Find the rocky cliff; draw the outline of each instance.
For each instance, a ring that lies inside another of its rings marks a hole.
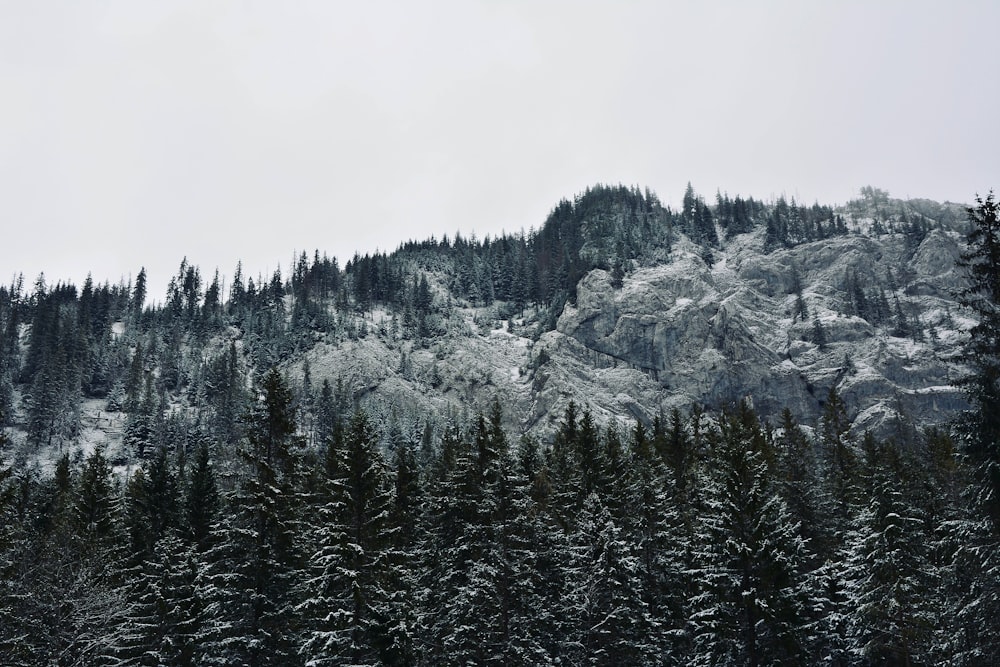
[[[607,272],[595,269],[580,282],[576,306],[566,306],[556,329],[538,341],[551,360],[538,370],[549,378],[543,392],[559,392],[590,403],[598,397],[607,412],[648,417],[662,409],[689,407],[694,401],[716,408],[749,395],[762,413],[776,415],[786,406],[805,423],[815,422],[831,387],[844,396],[857,429],[887,429],[901,413],[923,424],[945,421],[965,405],[961,391],[953,385],[962,372],[956,361],[955,347],[966,323],[959,318],[951,295],[962,279],[954,264],[960,250],[956,236],[935,230],[913,248],[901,234],[876,239],[855,235],[828,239],[770,253],[763,252],[761,232],[732,239],[710,267],[701,258],[699,249],[681,242],[665,264],[634,269],[616,290]],[[904,337],[894,322],[878,325],[850,312],[844,285],[850,275],[864,276],[871,294],[889,272],[895,277],[895,289],[881,287],[909,319],[911,332]],[[799,281],[808,316],[797,313],[794,281]],[[560,369],[589,367],[593,373],[564,373]],[[826,341],[816,341],[817,322]]]
[[[642,216],[627,208],[587,210],[585,199],[559,207],[563,227],[548,227],[535,239],[537,267],[550,275],[523,274],[540,284],[557,284],[556,240],[575,248],[577,262],[562,274],[573,287],[558,298],[537,303],[482,299],[494,286],[472,289],[490,271],[499,286],[499,267],[525,266],[527,246],[491,268],[467,246],[424,246],[380,260],[413,284],[413,295],[395,303],[353,300],[344,294],[366,275],[355,262],[338,291],[311,300],[300,296],[306,272],[258,294],[257,311],[231,301],[224,317],[207,309],[187,323],[178,308],[111,323],[105,362],[94,369],[119,378],[104,397],[92,392],[75,410],[73,428],[50,429],[48,441],[90,447],[103,442],[118,461],[131,461],[134,447],[125,445],[124,426],[141,422],[122,399],[124,379],[136,375],[135,395],[164,414],[183,415],[197,431],[219,410],[217,386],[220,358],[238,374],[245,388],[275,361],[304,397],[329,381],[346,407],[362,406],[385,427],[385,433],[417,432],[484,411],[499,397],[511,434],[549,439],[571,401],[588,408],[599,423],[649,422],[675,408],[687,413],[696,403],[712,412],[746,397],[773,424],[786,406],[802,425],[815,426],[832,388],[843,398],[855,430],[887,435],[900,429],[946,423],[967,404],[956,383],[964,374],[959,355],[965,332],[974,324],[954,301],[965,277],[956,264],[963,241],[959,207],[925,202],[897,202],[900,211],[887,221],[858,205],[824,213],[827,227],[811,241],[775,236],[770,224],[754,223],[742,234],[718,227],[695,242],[682,225],[684,218],[645,200]],[[15,386],[11,435],[16,443],[28,443],[30,427],[44,416],[28,382]],[[30,362],[33,325],[22,324],[22,357]],[[17,447],[28,459],[39,455],[36,446]],[[304,430],[317,415],[303,409]],[[632,239],[633,249],[622,255],[623,240]],[[420,326],[413,325],[416,308],[422,309]]]
[[[324,377],[345,379],[362,402],[387,419],[417,415],[458,415],[482,408],[497,395],[506,406],[512,431],[546,437],[552,432],[570,400],[589,407],[600,421],[648,420],[675,407],[687,411],[695,402],[714,410],[747,396],[762,414],[775,417],[787,406],[803,424],[815,424],[832,387],[845,399],[855,429],[888,432],[900,426],[898,416],[922,426],[947,422],[966,402],[954,382],[964,373],[957,358],[957,344],[971,322],[963,318],[952,297],[963,277],[955,265],[962,239],[957,232],[932,231],[918,242],[906,234],[869,235],[859,232],[766,253],[762,229],[724,241],[707,263],[702,248],[681,237],[666,258],[650,266],[630,265],[618,287],[608,270],[593,269],[577,284],[576,301],[563,307],[554,330],[538,334],[531,317],[498,320],[495,308],[457,307],[445,334],[423,345],[393,340],[383,320],[373,320],[369,337],[342,345],[318,345],[307,353],[314,382]],[[857,313],[851,282],[869,301],[867,317]]]

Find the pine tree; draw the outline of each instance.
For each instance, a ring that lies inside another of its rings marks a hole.
[[[219,507],[219,497],[213,468],[211,464],[208,444],[203,442],[196,450],[183,502],[184,524],[190,537],[197,546],[203,550],[209,546],[211,529]]]
[[[190,544],[171,532],[158,541],[150,558],[139,567],[130,572],[131,578],[127,586],[129,615],[120,639],[110,650],[120,665],[140,665],[152,667],[192,667],[196,665],[197,641],[203,630],[204,610],[202,599],[198,595],[198,578],[202,565]]]
[[[953,531],[961,547],[955,551],[951,577],[960,601],[957,606],[956,661],[960,664],[991,664],[1000,662],[1000,641],[995,628],[1000,612],[1000,498],[1000,207],[991,191],[985,199],[977,196],[976,207],[967,210],[971,228],[967,238],[968,250],[960,256],[959,266],[966,269],[968,284],[958,295],[959,302],[974,313],[979,322],[970,329],[963,357],[972,372],[962,382],[974,408],[960,417],[957,430],[965,465],[970,472],[967,490],[971,511],[967,519],[955,521]]]
[[[415,632],[417,626],[418,610],[417,588],[419,581],[419,540],[424,529],[422,511],[424,500],[423,482],[410,439],[405,439],[397,445],[394,461],[393,505],[390,518],[392,539],[389,563],[390,567],[385,586],[388,593],[387,607],[390,612],[382,620],[379,651],[381,662],[390,665],[407,665],[415,663],[417,655]]]
[[[569,534],[586,497],[583,464],[580,459],[578,406],[571,400],[565,411],[563,419],[549,449],[546,453],[547,459],[546,463],[555,498],[551,508],[561,513],[557,518]]]
[[[146,297],[147,287],[147,274],[145,268],[141,267],[136,279],[132,295],[130,306],[135,322],[141,316],[143,311]]]
[[[635,657],[645,659],[655,655],[661,663],[680,659],[680,651],[675,640],[683,630],[685,622],[685,601],[680,593],[685,586],[686,550],[689,546],[678,501],[680,496],[669,493],[668,472],[656,444],[665,437],[657,419],[651,442],[639,424],[635,427],[632,450],[623,477],[627,511],[620,521],[621,536],[636,559],[634,574],[642,609],[634,609],[636,629],[641,630],[643,647]],[[676,454],[665,442],[660,448]],[[682,447],[684,443],[673,443]]]
[[[787,407],[782,411],[780,436],[778,436],[778,467],[779,471],[778,490],[785,502],[793,519],[800,523],[804,535],[812,539],[819,538],[819,496],[821,492],[817,461],[813,444]]]
[[[86,544],[94,548],[99,548],[112,537],[115,526],[116,500],[113,493],[111,470],[101,448],[96,448],[87,459],[81,472],[74,506],[74,521],[79,534]]]
[[[68,475],[69,469],[59,472],[55,490],[59,510],[43,551],[45,557],[37,564],[31,585],[36,599],[30,615],[36,615],[35,630],[45,647],[39,646],[39,658],[43,661],[61,661],[67,664],[111,664],[114,651],[121,645],[130,609],[121,578],[123,560],[120,546],[125,545],[118,516],[118,495],[113,486],[111,468],[98,447],[87,457],[77,480]]]
[[[829,529],[832,535],[846,530],[850,523],[857,496],[858,454],[855,446],[849,435],[850,422],[847,415],[846,407],[835,387],[831,387],[823,406],[820,428],[821,462],[827,494],[832,505],[828,513]]]
[[[938,616],[930,610],[930,570],[926,552],[927,538],[923,531],[924,521],[903,493],[910,480],[902,460],[902,455],[894,443],[879,444],[872,438],[866,438],[869,497],[868,504],[859,515],[849,545],[848,571],[849,629],[853,652],[869,664],[920,664],[925,662],[932,628]]]
[[[567,600],[562,605],[571,609],[570,617],[575,623],[569,639],[571,643],[565,657],[574,664],[602,665],[647,664],[654,660],[662,661],[664,657],[657,633],[650,633],[653,627],[643,585],[639,559],[635,554],[633,542],[628,540],[595,494],[591,494],[585,500],[577,531],[573,538],[575,556],[569,564]]]
[[[380,660],[387,664],[407,664],[392,652],[408,643],[395,634],[395,617],[400,611],[393,609],[386,586],[392,572],[394,539],[391,520],[393,497],[388,470],[379,449],[377,432],[366,414],[358,411],[345,431],[343,449],[335,446],[327,450],[325,466],[327,481],[321,494],[320,521],[313,528],[313,553],[309,560],[311,576],[308,586],[313,597],[303,605],[307,626],[307,634],[303,650],[309,664],[377,664]]]
[[[974,471],[975,502],[992,524],[994,533],[1000,536],[1000,207],[992,192],[984,199],[976,197],[977,206],[967,211],[972,228],[967,239],[970,248],[961,256],[960,265],[967,270],[968,286],[958,294],[960,303],[974,312],[980,321],[970,330],[964,357],[972,369],[972,374],[963,382],[976,411],[966,414],[963,425],[965,453]]]
[[[498,612],[497,600],[491,593],[497,573],[493,561],[493,521],[497,500],[493,492],[498,479],[501,452],[497,449],[484,417],[479,414],[472,436],[471,446],[463,446],[457,456],[449,479],[441,490],[451,487],[450,496],[436,499],[436,516],[432,517],[434,536],[427,553],[438,553],[439,562],[431,571],[439,580],[446,610],[430,626],[437,645],[431,649],[444,651],[438,656],[430,655],[431,660],[456,661],[484,661],[496,643],[495,635]]]
[[[198,636],[199,663],[216,664],[230,660],[255,666],[295,664],[297,657],[297,607],[295,580],[302,566],[296,535],[299,529],[299,500],[296,490],[299,463],[299,447],[291,392],[278,370],[272,369],[262,380],[259,400],[246,418],[247,439],[241,454],[244,464],[243,476],[228,499],[230,512],[225,525],[219,527],[219,543],[207,552],[208,572],[201,585],[208,616],[204,633]]]
[[[717,472],[708,484],[708,512],[702,517],[699,544],[699,570],[700,592],[693,602],[694,660],[695,664],[801,664],[805,662],[808,586],[802,572],[806,546],[775,488],[766,460],[766,439],[758,421],[744,402],[736,412],[722,416],[713,466]]]
[[[178,494],[177,481],[167,459],[166,449],[161,446],[147,464],[135,472],[126,487],[126,522],[130,535],[134,558],[140,562],[152,556],[156,543],[167,531],[176,527],[178,522]]]
[[[0,653],[12,664],[26,664],[30,653],[30,647],[18,631],[23,621],[18,615],[22,593],[15,579],[18,558],[16,554],[17,542],[24,539],[22,525],[25,517],[18,515],[16,505],[16,490],[12,467],[4,464],[2,456],[6,450],[8,441],[3,428],[3,415],[0,411]]]
[[[820,350],[825,350],[827,347],[827,338],[825,330],[818,316],[814,316],[812,324],[812,340]]]
[[[306,540],[306,548],[309,554],[308,571],[303,583],[309,594],[303,594],[299,611],[305,630],[300,652],[306,657],[308,664],[323,665],[335,665],[348,661],[351,647],[351,610],[353,603],[350,571],[348,567],[348,532],[345,523],[345,454],[341,442],[329,441],[317,475],[320,479],[310,499],[310,513],[313,517]]]
[[[349,586],[352,592],[350,659],[356,663],[377,660],[379,648],[383,643],[385,626],[391,623],[391,614],[387,604],[388,592],[382,586],[390,567],[393,538],[391,530],[392,489],[387,467],[379,449],[378,434],[364,412],[356,412],[345,434],[344,522],[347,531],[348,559],[345,565],[354,574]]]

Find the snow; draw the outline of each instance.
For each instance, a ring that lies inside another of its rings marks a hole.
[[[913,393],[920,394],[946,394],[953,393],[959,390],[958,388],[953,385],[934,385],[936,386],[921,387],[913,390]]]

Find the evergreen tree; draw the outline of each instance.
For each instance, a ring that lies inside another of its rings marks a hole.
[[[5,656],[12,665],[26,664],[30,654],[30,646],[18,632],[23,621],[19,616],[22,593],[15,580],[18,559],[16,554],[17,542],[25,538],[22,534],[24,517],[18,516],[16,504],[16,488],[12,467],[4,464],[3,455],[7,448],[8,441],[3,428],[3,415],[0,411],[0,655]]]
[[[297,607],[295,580],[302,565],[296,537],[299,517],[299,499],[296,492],[299,450],[291,391],[278,371],[274,368],[262,379],[260,399],[246,417],[246,446],[241,452],[244,468],[239,484],[229,498],[229,516],[226,525],[220,527],[220,542],[206,554],[210,570],[201,585],[201,595],[206,601],[208,621],[196,642],[199,648],[198,662],[206,664],[288,665],[297,661]]]
[[[203,607],[197,586],[200,564],[190,544],[170,533],[158,541],[150,558],[132,572],[127,588],[129,596],[127,620],[120,639],[110,651],[120,665],[191,667],[198,664],[195,660],[197,638],[202,633]]]
[[[633,542],[626,539],[596,495],[587,496],[574,540],[574,558],[569,562],[567,601],[574,608],[569,617],[575,621],[570,647],[565,657],[574,664],[600,665],[647,664],[653,660],[661,662],[664,657],[657,633],[650,633],[653,626],[643,588],[639,559],[633,552]]]
[[[992,192],[984,199],[977,197],[977,207],[967,210],[972,227],[967,240],[970,248],[961,256],[960,265],[967,270],[968,285],[959,295],[960,303],[974,312],[979,321],[970,331],[964,356],[974,372],[963,383],[976,410],[966,415],[963,425],[965,452],[974,471],[975,501],[992,524],[994,533],[1000,536],[1000,207]]]
[[[145,302],[147,290],[147,276],[145,268],[141,267],[134,286],[130,306],[134,318],[137,320],[142,314]]]
[[[827,346],[827,339],[824,327],[823,326],[817,315],[813,318],[812,329],[812,340],[820,350],[825,350]]]
[[[681,654],[676,639],[683,630],[685,623],[686,602],[679,593],[687,584],[684,572],[690,563],[687,552],[690,544],[685,533],[679,495],[672,495],[668,490],[668,472],[655,444],[664,438],[657,419],[652,442],[646,438],[644,430],[637,424],[634,434],[632,450],[623,476],[627,511],[621,521],[621,536],[635,558],[633,577],[643,607],[633,609],[636,630],[642,634],[644,647],[635,656],[635,660],[647,660],[654,654],[661,663],[678,660]],[[613,531],[619,528],[605,525],[603,530]],[[682,447],[684,443],[673,443]]]
[[[123,559],[120,548],[123,543],[118,514],[118,496],[113,485],[111,468],[98,447],[87,457],[77,480],[73,480],[68,464],[59,473],[54,491],[57,509],[52,529],[44,543],[44,557],[36,564],[30,585],[35,598],[26,615],[34,617],[32,632],[38,641],[36,658],[43,662],[71,664],[112,664],[113,654],[122,643],[130,608],[121,577]]]
[[[855,446],[848,433],[850,424],[843,400],[835,387],[831,387],[823,406],[820,428],[821,462],[827,494],[832,505],[828,512],[829,529],[832,534],[841,533],[848,528],[852,519],[852,514],[857,497],[858,454]]]
[[[405,664],[409,661],[394,652],[405,647],[408,641],[389,641],[395,629],[395,614],[386,585],[389,580],[393,562],[392,491],[388,470],[379,450],[377,432],[365,413],[357,411],[346,430],[343,449],[334,446],[326,454],[327,482],[320,514],[324,520],[314,528],[315,551],[310,559],[312,576],[309,588],[320,595],[305,604],[309,634],[303,647],[309,664],[377,664],[381,659],[387,664]]]
[[[773,475],[768,468],[765,436],[755,416],[744,402],[736,412],[722,416],[713,466],[717,472],[708,483],[708,511],[702,519],[699,546],[699,567],[700,592],[693,602],[694,662],[698,664],[805,664],[809,600],[808,587],[802,571],[806,553],[805,544],[779,495],[775,492]]]
[[[927,537],[923,532],[923,521],[902,491],[909,481],[899,450],[894,443],[881,444],[867,437],[869,502],[859,515],[850,545],[848,599],[851,650],[868,664],[920,664],[925,663],[931,629],[937,617],[929,607],[929,569],[926,554]]]
[[[955,553],[954,571],[958,574],[958,587],[961,592],[961,603],[957,615],[960,623],[959,662],[966,664],[988,664],[1000,662],[1000,639],[994,630],[1000,614],[1000,502],[1000,207],[991,191],[985,199],[976,196],[977,206],[967,211],[971,228],[967,238],[969,248],[960,258],[960,266],[966,269],[969,284],[958,295],[961,304],[973,311],[979,321],[969,332],[964,357],[972,372],[963,382],[974,409],[961,416],[958,429],[965,461],[971,473],[968,492],[974,514],[960,524],[959,540],[964,547]]]
[[[344,522],[347,531],[348,559],[345,565],[354,575],[350,583],[353,600],[351,608],[351,646],[348,654],[354,664],[377,660],[379,648],[384,645],[384,629],[391,623],[392,615],[388,605],[388,592],[383,586],[391,564],[391,553],[393,540],[391,519],[392,501],[392,489],[387,467],[379,449],[378,434],[364,412],[356,412],[345,434]]]
[[[821,488],[817,462],[813,444],[793,416],[790,409],[786,408],[782,411],[780,436],[778,438],[778,467],[779,473],[778,490],[785,502],[794,521],[800,524],[803,535],[811,539],[819,539],[819,513]]]
[[[314,517],[306,540],[310,554],[308,574],[303,582],[309,593],[304,595],[300,609],[305,631],[301,651],[310,665],[341,665],[350,659],[352,627],[353,591],[351,584],[352,573],[348,566],[348,530],[345,523],[345,454],[341,443],[331,443],[325,451],[321,470],[319,476],[321,480],[311,500],[311,511]]]
[[[209,546],[211,529],[219,507],[219,497],[207,443],[202,442],[196,450],[184,499],[184,517],[188,535],[199,548],[203,550]]]
[[[74,510],[74,521],[79,534],[86,544],[94,548],[99,548],[114,536],[116,501],[112,484],[111,470],[101,448],[96,448],[87,459],[81,472]]]
[[[137,470],[127,484],[126,493],[126,522],[128,526],[134,557],[140,561],[151,557],[156,543],[167,531],[176,527],[178,520],[178,492],[177,481],[167,459],[166,449],[161,447],[144,467]]]

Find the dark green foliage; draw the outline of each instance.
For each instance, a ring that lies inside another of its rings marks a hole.
[[[418,456],[397,426],[384,433],[361,411],[319,449],[305,448],[296,428],[293,393],[278,372],[261,379],[259,400],[244,419],[241,465],[218,479],[208,444],[200,443],[189,458],[169,456],[159,447],[120,491],[100,450],[76,467],[66,455],[45,484],[0,472],[0,511],[7,520],[1,533],[0,646],[7,664],[44,664],[60,653],[85,664],[185,665],[350,664],[770,664],[943,662],[988,665],[993,647],[984,613],[992,570],[988,539],[963,512],[961,462],[941,432],[914,439],[911,452],[867,436],[859,448],[848,436],[845,407],[835,391],[828,398],[818,441],[813,443],[787,410],[774,436],[746,404],[712,419],[698,409],[688,422],[676,411],[622,437],[616,429],[599,431],[588,408],[570,407],[547,454],[530,440],[511,451],[498,402],[468,426],[444,428],[440,446]],[[387,435],[396,448],[390,465],[381,451]]]
[[[776,489],[774,473],[768,463],[771,458],[770,445],[755,415],[743,403],[737,410],[722,417],[714,449],[714,474],[707,480],[708,512],[701,518],[698,561],[700,592],[693,602],[694,648],[698,661],[705,664],[804,664],[810,602],[805,570],[807,546]]]
[[[927,544],[923,519],[910,498],[905,497],[905,482],[911,478],[903,454],[893,442],[879,443],[867,437],[866,481],[869,486],[868,503],[858,514],[849,549],[848,569],[850,582],[848,586],[850,633],[858,655],[873,664],[920,664],[926,660],[931,631],[935,622],[935,612],[931,607],[932,573],[928,567]]]
[[[812,325],[812,340],[821,350],[825,350],[827,346],[827,339],[825,330],[821,322],[818,317],[814,317]]]
[[[178,527],[178,504],[179,498],[177,482],[168,460],[165,448],[160,447],[146,465],[135,472],[126,486],[126,518],[134,557],[140,561],[151,557],[157,542],[167,531]]]
[[[273,368],[262,380],[260,397],[245,418],[247,437],[241,456],[244,467],[237,486],[228,499],[230,514],[226,523],[219,528],[219,542],[206,554],[209,564],[203,595],[210,618],[204,636],[199,641],[202,662],[215,662],[229,655],[249,665],[291,664],[298,651],[295,630],[298,626],[294,580],[303,559],[296,538],[300,505],[297,491],[299,450],[291,391],[278,371]]]
[[[976,501],[993,524],[995,533],[1000,534],[1000,208],[992,192],[984,199],[977,197],[977,207],[968,210],[971,229],[968,236],[969,250],[961,256],[961,265],[967,270],[969,283],[960,295],[960,302],[975,313],[979,321],[971,330],[965,356],[973,371],[964,384],[977,411],[969,414],[965,422],[965,449],[974,468],[977,491]]]
[[[183,501],[183,510],[186,529],[190,537],[199,548],[204,549],[208,547],[212,524],[219,507],[218,490],[207,444],[202,443],[196,450],[191,466],[190,476]]]
[[[959,295],[960,303],[972,311],[978,321],[970,330],[963,354],[971,373],[962,381],[973,408],[960,418],[958,426],[959,440],[969,476],[966,492],[971,504],[971,511],[966,518],[951,523],[951,539],[961,546],[954,551],[950,581],[959,596],[958,622],[954,645],[965,664],[988,664],[1000,660],[1000,643],[997,639],[996,620],[1000,615],[1000,466],[1000,208],[992,192],[985,199],[977,196],[976,207],[967,210],[971,228],[967,236],[968,250],[961,256],[960,264],[967,272],[967,286]]]
[[[831,208],[815,204],[811,207],[799,206],[794,199],[790,203],[782,196],[767,210],[761,212],[760,217],[765,217],[765,248],[771,250],[781,247],[788,247],[841,234],[846,234],[847,230],[842,221],[835,217]]]
[[[825,489],[831,505],[827,514],[827,519],[831,524],[831,531],[838,532],[846,529],[857,497],[859,464],[857,449],[849,433],[850,422],[848,418],[845,405],[835,387],[831,387],[823,407],[820,432],[820,461],[824,471]]]

